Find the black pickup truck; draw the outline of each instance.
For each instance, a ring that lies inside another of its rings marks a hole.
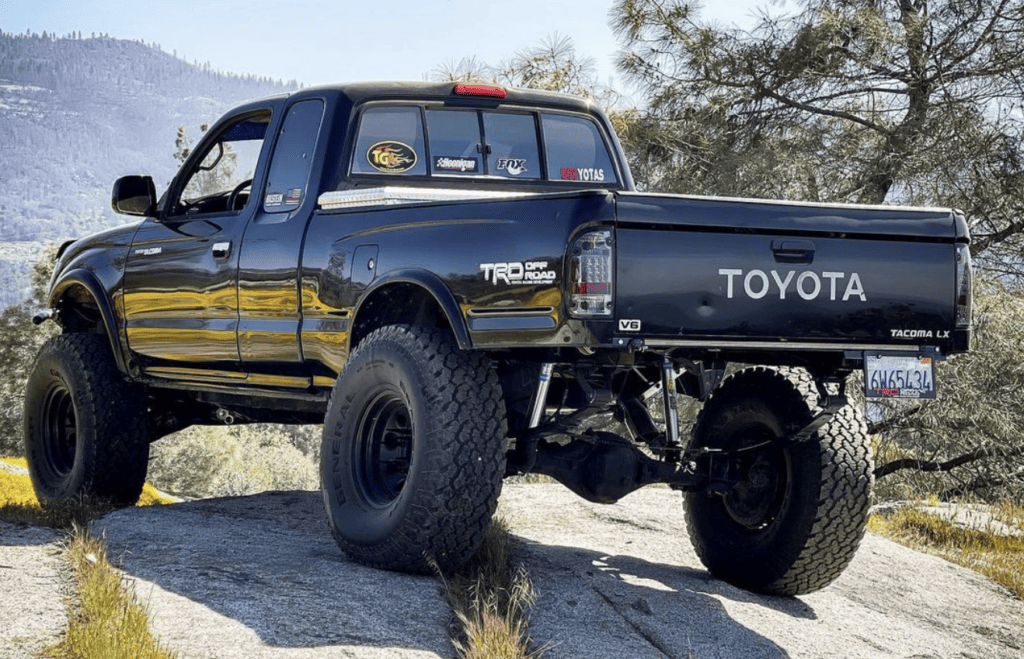
[[[806,593],[831,583],[849,563],[864,532],[872,482],[871,449],[862,413],[848,403],[846,380],[861,371],[868,397],[933,397],[935,362],[970,348],[971,282],[967,223],[958,211],[658,195],[637,192],[607,117],[591,103],[562,95],[471,84],[379,83],[320,87],[249,103],[232,111],[211,127],[159,200],[151,177],[125,176],[113,185],[113,207],[142,220],[66,244],[59,251],[46,308],[35,321],[55,320],[64,331],[43,346],[28,380],[24,429],[33,483],[45,503],[83,495],[130,505],[140,495],[151,441],[193,424],[268,422],[324,424],[321,465],[323,499],[335,540],[354,560],[400,570],[453,569],[474,553],[490,522],[504,477],[528,473],[548,474],[590,501],[610,503],[645,485],[659,483],[681,491],[692,544],[712,573],[749,589],[786,594]],[[680,395],[703,401],[692,427],[677,420]]]

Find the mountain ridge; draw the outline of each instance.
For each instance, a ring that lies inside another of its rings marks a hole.
[[[0,308],[25,299],[32,256],[40,252],[39,246],[74,238],[125,222],[110,209],[109,196],[113,181],[120,175],[145,173],[153,176],[159,190],[165,187],[177,169],[174,142],[180,125],[194,142],[200,135],[200,125],[211,123],[231,107],[246,100],[297,90],[297,82],[284,83],[263,77],[222,73],[205,64],[190,63],[146,43],[103,37],[80,39],[77,34],[61,38],[32,34],[16,35],[0,31],[0,242],[7,246],[0,254]]]

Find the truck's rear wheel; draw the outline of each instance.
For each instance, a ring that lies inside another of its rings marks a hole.
[[[146,392],[140,387],[126,382],[114,364],[107,337],[96,334],[62,334],[49,339],[40,349],[26,384],[24,430],[28,465],[37,498],[45,505],[80,497],[122,505],[133,505],[140,496],[145,480],[148,457]]]
[[[750,450],[732,454],[730,469],[746,478],[725,495],[690,493],[685,496],[686,520],[691,541],[702,562],[718,577],[750,590],[783,595],[798,595],[818,590],[836,579],[852,559],[863,536],[869,509],[873,467],[866,427],[859,410],[847,405],[807,441],[786,445],[779,442],[809,423],[815,398],[813,382],[806,373],[794,371],[786,374],[765,368],[751,368],[731,376],[710,397],[698,417],[694,431],[693,446]]]
[[[321,478],[324,501],[334,538],[341,549],[357,561],[382,568],[424,573],[432,569],[432,561],[445,572],[458,567],[476,551],[488,527],[499,495],[505,467],[505,413],[497,378],[486,356],[460,351],[449,331],[389,325],[370,334],[354,350],[335,387],[325,422],[321,458]]]

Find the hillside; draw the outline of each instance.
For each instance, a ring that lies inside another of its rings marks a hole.
[[[39,254],[43,244],[78,236],[124,222],[109,209],[110,190],[115,177],[133,173],[152,174],[161,192],[178,167],[173,155],[178,126],[184,125],[190,138],[198,138],[201,124],[212,122],[226,110],[244,100],[285,92],[298,86],[256,77],[221,74],[206,65],[190,64],[149,44],[103,37],[82,39],[78,34],[59,39],[49,35],[13,35],[0,31],[0,308],[23,298],[29,265]]]

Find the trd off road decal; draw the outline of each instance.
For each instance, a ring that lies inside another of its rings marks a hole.
[[[417,161],[416,153],[411,147],[403,143],[395,141],[384,141],[375,144],[368,149],[366,156],[368,162],[375,169],[384,173],[403,173],[413,168]]]
[[[545,284],[554,283],[556,276],[555,271],[548,268],[548,262],[535,261],[528,262],[480,263],[479,268],[483,273],[485,280],[495,285],[501,283],[510,285],[531,284]]]
[[[527,171],[525,159],[520,159],[502,158],[497,160],[495,169],[507,171],[511,176],[517,176]]]
[[[447,156],[439,156],[434,158],[434,170],[468,172],[476,173],[478,170],[478,160],[475,158],[451,157]]]
[[[604,170],[599,168],[561,168],[561,180],[592,182],[603,182],[605,178]]]

